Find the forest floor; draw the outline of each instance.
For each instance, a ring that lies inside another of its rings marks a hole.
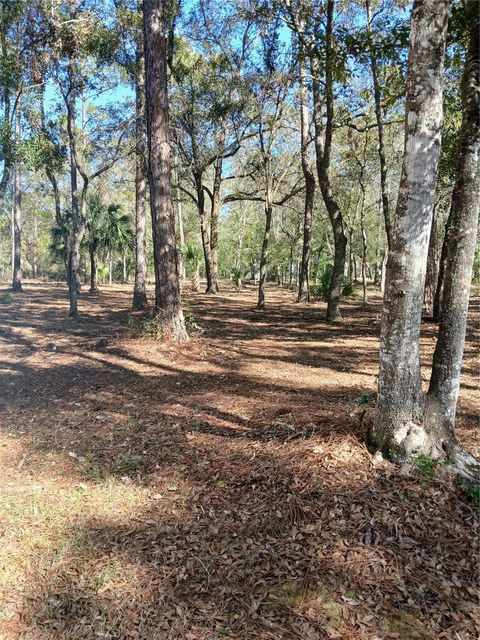
[[[101,295],[81,294],[79,320],[68,319],[65,287],[27,282],[24,293],[0,297],[0,366],[0,640],[218,640],[225,637],[245,640],[402,639],[474,640],[480,632],[476,591],[479,517],[476,507],[459,487],[448,467],[434,468],[427,459],[406,476],[390,463],[375,464],[364,443],[374,401],[381,302],[376,292],[367,310],[356,300],[345,302],[344,323],[332,326],[323,323],[324,304],[294,304],[292,292],[269,288],[267,312],[253,311],[256,290],[233,291],[226,284],[220,296],[186,294],[188,305],[200,329],[188,344],[176,347],[139,334],[140,316],[130,313],[130,286],[105,287]],[[473,299],[458,415],[458,435],[468,448],[477,455],[479,299]],[[424,324],[422,356],[426,372],[435,344],[435,324]]]

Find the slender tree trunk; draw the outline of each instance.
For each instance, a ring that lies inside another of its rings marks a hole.
[[[183,253],[185,243],[185,239],[183,223],[183,216],[182,205],[178,174],[175,168],[176,197],[177,209],[178,233],[179,242],[178,263],[179,276],[182,283],[186,277],[185,259]]]
[[[122,279],[124,283],[128,283],[127,263],[126,258],[126,254],[125,250],[123,250],[122,255]]]
[[[299,272],[299,281],[297,301],[310,301],[309,280],[309,266],[311,246],[313,206],[315,187],[315,180],[314,175],[309,165],[307,152],[310,126],[308,107],[305,94],[306,71],[302,60],[300,63],[300,102],[301,138],[301,160],[305,183],[305,195],[303,237],[302,255]]]
[[[438,322],[441,316],[444,286],[445,272],[446,263],[449,232],[451,225],[452,210],[451,209],[445,225],[445,226],[438,270],[438,274],[432,308],[432,319]]]
[[[342,293],[345,268],[347,239],[344,232],[344,223],[342,214],[332,188],[329,176],[330,155],[333,132],[333,26],[334,0],[327,0],[326,52],[325,75],[325,88],[327,108],[327,119],[325,127],[325,140],[323,146],[321,139],[324,128],[320,87],[320,69],[318,59],[315,55],[310,58],[312,77],[312,85],[314,112],[315,146],[318,180],[323,199],[331,222],[334,240],[334,261],[327,306],[326,321],[331,322],[341,320],[340,303]]]
[[[111,250],[110,250],[108,255],[109,273],[109,285],[111,286],[113,283],[113,255]]]
[[[429,235],[434,204],[442,123],[442,80],[448,9],[448,0],[415,0],[412,11],[409,62],[407,80],[407,96],[404,157],[396,214],[396,227],[388,262],[381,335],[379,378],[376,423],[370,434],[373,445],[394,460],[401,460],[415,453],[430,453],[425,430],[420,426],[424,405],[421,384],[419,350],[420,325]]]
[[[265,309],[265,291],[267,275],[268,257],[269,242],[273,215],[273,207],[272,200],[271,185],[268,184],[266,189],[265,204],[265,228],[262,246],[260,264],[259,283],[257,309]]]
[[[21,206],[22,202],[21,183],[21,170],[20,161],[16,160],[14,166],[14,185],[13,196],[14,200],[13,213],[13,264],[12,287],[12,291],[22,291],[21,253]],[[17,146],[20,142],[20,113],[18,103],[15,112],[15,136]]]
[[[207,281],[207,286],[206,293],[216,293],[218,289],[215,283],[214,272],[211,249],[210,238],[210,229],[205,207],[205,194],[203,186],[203,173],[195,171],[194,176],[195,185],[197,197],[197,203],[200,220],[201,234],[205,265],[205,273]]]
[[[438,215],[434,208],[432,220],[432,224],[429,242],[427,261],[425,285],[424,298],[424,312],[425,316],[429,317],[433,316],[433,305],[437,286],[439,266],[439,250]]]
[[[378,137],[378,151],[380,167],[380,181],[382,205],[384,221],[388,247],[391,247],[393,233],[388,194],[387,177],[387,167],[384,136],[384,129],[382,105],[382,97],[378,73],[378,65],[373,42],[371,26],[372,19],[371,15],[370,0],[365,0],[367,16],[367,29],[369,45],[369,51],[370,65],[372,77],[375,109]]]
[[[163,7],[163,0],[150,0],[143,5],[143,17],[146,71],[145,76],[149,163],[150,203],[151,207],[156,283],[156,307],[164,336],[175,341],[184,341],[188,340],[181,302],[177,262],[175,230],[175,221],[172,197],[167,81],[165,31]]]
[[[442,315],[433,359],[432,374],[427,398],[426,427],[429,434],[433,434],[438,448],[458,462],[472,463],[474,459],[462,453],[454,438],[454,427],[464,346],[470,290],[480,209],[480,167],[479,162],[480,140],[480,77],[479,16],[477,3],[473,0],[466,0],[466,10],[470,32],[470,41],[462,84],[462,101],[463,113],[456,178],[451,205],[450,226],[447,243]]]
[[[144,87],[145,75],[144,70],[143,39],[139,34],[137,44],[136,74],[135,81],[136,104],[135,160],[136,164],[135,183],[135,216],[136,220],[135,237],[135,275],[132,308],[138,310],[147,307],[147,294],[146,290],[147,270],[146,227],[146,131],[145,108],[145,91]]]
[[[221,204],[221,191],[225,132],[223,129],[220,138],[217,142],[218,155],[214,164],[214,177],[212,195],[212,205],[210,223],[210,240],[212,268],[212,283],[213,289],[210,293],[218,293],[219,289],[218,284],[218,227]]]
[[[97,252],[94,248],[90,247],[89,251],[90,257],[90,292],[94,293],[98,293],[97,278],[97,267],[98,261]]]

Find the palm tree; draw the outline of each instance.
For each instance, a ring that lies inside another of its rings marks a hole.
[[[106,214],[105,223],[103,229],[103,247],[107,250],[109,257],[109,284],[112,284],[112,269],[113,263],[112,258],[114,251],[121,251],[123,259],[123,278],[125,282],[127,277],[126,270],[126,265],[125,252],[132,249],[134,245],[134,236],[131,226],[131,220],[128,214],[122,214],[120,204],[109,205]]]
[[[126,269],[125,252],[133,248],[134,236],[131,227],[131,221],[129,215],[121,213],[121,206],[117,204],[104,205],[98,196],[93,195],[89,200],[88,244],[91,266],[91,292],[97,291],[97,256],[99,248],[106,250],[109,258],[109,284],[112,284],[113,255],[116,250],[122,252],[124,261],[124,279],[126,279]]]
[[[183,255],[191,273],[191,291],[198,292],[200,288],[200,281],[199,270],[203,255],[200,246],[194,243],[185,243],[183,250]]]

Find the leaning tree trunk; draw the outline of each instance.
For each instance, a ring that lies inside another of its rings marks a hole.
[[[334,262],[329,290],[326,319],[329,323],[341,320],[340,303],[342,293],[345,268],[347,239],[344,232],[344,223],[342,213],[334,194],[330,180],[329,171],[334,120],[333,71],[333,24],[334,0],[327,0],[327,15],[325,61],[326,124],[323,126],[322,98],[320,88],[320,65],[317,57],[312,54],[310,61],[312,77],[313,106],[315,138],[315,146],[318,180],[323,199],[329,216],[334,238]],[[323,146],[321,140],[324,129],[325,133]]]
[[[470,43],[463,78],[463,92],[462,99],[463,113],[456,178],[451,205],[450,224],[446,252],[446,265],[444,281],[443,305],[437,343],[434,354],[431,380],[427,397],[426,426],[429,435],[434,438],[437,449],[462,464],[473,461],[462,453],[454,438],[454,427],[464,346],[470,290],[476,243],[480,204],[480,169],[479,162],[480,140],[480,123],[479,119],[480,105],[480,56],[478,6],[475,0],[467,0],[466,10],[470,32]]]
[[[394,460],[401,460],[415,453],[430,453],[431,449],[424,430],[421,426],[424,403],[421,385],[419,347],[421,316],[429,234],[434,203],[442,125],[442,78],[449,0],[415,0],[412,11],[409,62],[407,80],[407,95],[404,156],[397,206],[395,231],[388,262],[382,321],[376,422],[370,434],[373,445]]]
[[[145,54],[145,69],[146,107],[148,136],[150,199],[156,282],[156,307],[159,320],[164,336],[175,341],[184,341],[188,340],[181,302],[177,262],[174,214],[172,196],[167,81],[166,56],[166,46],[164,34],[163,0],[150,0],[143,5],[143,19]]]
[[[135,184],[135,275],[132,308],[137,310],[145,308],[147,304],[146,282],[147,276],[146,224],[146,132],[145,109],[144,68],[143,44],[140,34],[137,42],[136,79],[135,77],[136,105],[135,159],[136,165]]]
[[[310,301],[309,282],[309,265],[311,245],[313,207],[315,187],[315,179],[309,165],[307,153],[309,134],[309,116],[305,93],[306,72],[303,61],[300,64],[300,102],[301,138],[301,160],[305,183],[305,200],[302,255],[299,272],[298,301]]]
[[[17,159],[14,166],[14,180],[13,224],[13,248],[12,291],[22,291],[21,255],[21,172],[20,161]],[[20,116],[18,103],[15,112],[15,136],[17,146],[20,142]]]
[[[211,251],[212,273],[213,277],[212,285],[214,289],[210,293],[218,293],[219,289],[218,284],[218,247],[219,239],[218,228],[221,203],[221,191],[225,134],[225,129],[222,129],[220,136],[217,142],[218,154],[214,164],[214,177],[212,195],[212,204],[210,222],[210,243]]]

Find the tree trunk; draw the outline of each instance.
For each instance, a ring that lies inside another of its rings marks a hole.
[[[156,282],[156,308],[164,336],[175,341],[184,341],[188,340],[181,302],[177,264],[174,211],[172,199],[167,81],[163,4],[162,0],[150,0],[143,5],[143,18],[146,72],[145,76],[149,163],[150,203],[151,208]]]
[[[447,255],[447,251],[449,231],[451,224],[452,209],[451,209],[445,226],[438,270],[438,274],[432,308],[432,319],[438,322],[441,316],[443,295],[445,274],[445,270]]]
[[[301,160],[305,183],[305,196],[303,238],[302,255],[299,272],[299,281],[297,301],[310,301],[309,280],[309,265],[311,245],[313,207],[315,187],[315,179],[309,165],[307,152],[310,126],[308,108],[305,93],[306,71],[302,60],[300,63],[300,104],[301,138]]]
[[[265,309],[265,291],[267,274],[269,241],[273,215],[273,206],[272,201],[271,186],[267,186],[265,200],[265,228],[262,246],[260,264],[259,283],[257,309]]]
[[[14,165],[14,184],[13,229],[13,260],[12,291],[22,291],[21,254],[21,206],[22,202],[21,185],[21,169],[20,162],[17,158]],[[15,112],[15,136],[17,146],[20,142],[20,115],[18,103]]]
[[[147,304],[146,282],[147,276],[146,222],[146,132],[145,109],[145,91],[144,87],[145,75],[144,70],[143,39],[139,33],[137,42],[135,90],[136,94],[136,120],[135,143],[135,160],[136,164],[135,183],[135,216],[136,220],[135,237],[135,275],[132,308],[137,310],[145,308]]]
[[[127,283],[128,282],[127,263],[126,258],[126,254],[125,250],[123,250],[122,255],[122,279],[123,283]]]
[[[97,267],[98,259],[96,250],[94,248],[90,248],[89,252],[90,256],[90,292],[94,293],[98,293],[97,278]]]
[[[455,443],[453,434],[465,337],[469,299],[480,207],[480,169],[479,162],[480,140],[480,81],[479,77],[480,61],[478,4],[473,0],[467,0],[466,10],[470,32],[470,43],[462,83],[462,101],[463,113],[456,178],[451,205],[450,224],[446,252],[446,263],[442,312],[437,342],[433,358],[432,374],[427,399],[426,424],[427,431],[434,434],[437,447],[458,462],[457,455],[459,447]]]
[[[205,273],[207,281],[207,286],[206,293],[217,293],[218,287],[215,280],[210,241],[211,237],[209,223],[205,208],[205,192],[203,186],[203,173],[195,170],[194,177],[197,199],[197,203],[200,220],[201,234],[205,265]]]
[[[434,209],[429,242],[427,261],[425,285],[424,298],[423,304],[425,317],[433,317],[433,305],[437,286],[439,266],[439,251],[438,214]]]
[[[109,275],[109,285],[111,286],[113,283],[113,258],[112,251],[110,250],[108,255]]]
[[[396,215],[396,228],[388,261],[381,334],[380,359],[376,423],[371,432],[371,440],[374,446],[394,460],[401,460],[415,453],[430,453],[425,431],[420,425],[424,406],[421,384],[419,350],[420,325],[429,235],[435,195],[442,122],[442,80],[448,9],[448,0],[415,0],[412,11],[410,48],[407,81],[407,95],[404,156]]]
[[[316,160],[319,185],[331,223],[334,239],[334,262],[328,298],[326,321],[332,322],[341,320],[340,303],[343,287],[343,282],[345,267],[347,240],[344,231],[344,223],[342,214],[330,182],[329,171],[331,147],[333,131],[333,24],[334,0],[328,0],[327,5],[326,50],[325,75],[325,88],[327,108],[327,120],[324,128],[323,121],[322,106],[320,87],[320,65],[316,56],[312,55],[310,59],[312,75],[312,84],[313,98]],[[322,146],[321,136],[325,128],[325,142]]]
[[[212,195],[212,203],[210,223],[210,240],[212,268],[212,285],[214,289],[210,293],[218,293],[219,289],[218,284],[218,226],[221,203],[221,189],[223,165],[223,160],[225,132],[222,130],[217,146],[219,152],[214,165],[214,177]]]
[[[378,137],[378,151],[380,167],[380,179],[381,195],[383,214],[388,247],[392,246],[392,235],[393,235],[388,194],[387,179],[387,167],[384,136],[384,129],[382,105],[382,98],[380,84],[378,77],[378,68],[374,45],[372,41],[371,23],[372,19],[370,5],[370,0],[365,0],[367,16],[367,29],[369,45],[369,51],[370,65],[372,77],[376,120]]]

